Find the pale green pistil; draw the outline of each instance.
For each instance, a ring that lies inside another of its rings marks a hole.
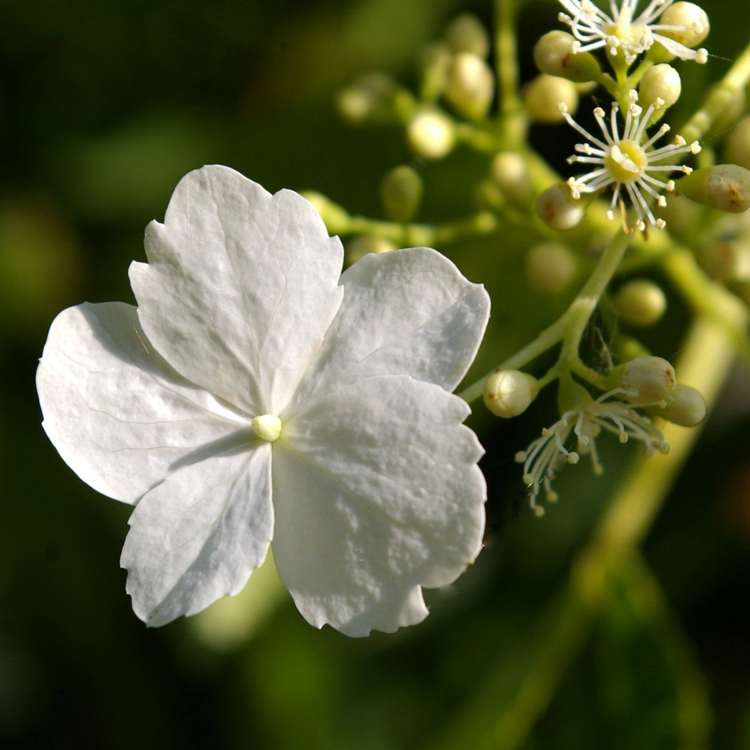
[[[611,176],[614,182],[625,183],[636,181],[643,175],[648,164],[648,160],[645,151],[633,140],[629,139],[621,141],[611,147],[604,161],[604,166]]]
[[[267,442],[274,442],[281,436],[282,426],[281,420],[277,416],[270,414],[264,414],[253,418],[252,425],[253,430],[258,437]]]

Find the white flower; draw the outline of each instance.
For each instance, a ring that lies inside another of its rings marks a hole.
[[[665,225],[664,220],[655,218],[644,192],[660,206],[666,205],[666,199],[660,191],[674,191],[675,181],[658,179],[651,173],[666,173],[678,171],[688,174],[693,170],[687,166],[659,163],[685,153],[696,154],[701,150],[697,140],[688,145],[682,136],[676,136],[673,144],[657,148],[653,145],[671,129],[664,123],[651,138],[646,133],[647,125],[655,109],[664,104],[659,98],[645,112],[636,104],[637,92],[631,91],[631,104],[626,115],[624,129],[621,137],[617,121],[618,105],[613,101],[609,127],[605,119],[604,110],[598,107],[593,111],[604,140],[595,137],[578,124],[561,104],[560,109],[568,124],[585,137],[590,143],[575,144],[577,154],[568,158],[569,163],[594,165],[593,170],[585,175],[567,180],[573,199],[579,199],[582,193],[593,193],[614,184],[614,191],[607,216],[611,220],[614,216],[614,209],[620,199],[624,187],[637,214],[636,227],[643,232],[646,226],[644,218],[652,225],[662,229]]]
[[[559,0],[570,15],[561,12],[558,19],[568,25],[577,42],[574,52],[587,52],[605,47],[615,57],[621,51],[627,64],[632,64],[636,57],[658,43],[665,47],[671,54],[684,60],[695,60],[699,63],[706,63],[708,54],[705,49],[694,50],[670,36],[675,36],[702,40],[708,32],[708,24],[704,14],[698,17],[681,13],[676,14],[678,19],[686,18],[692,25],[668,23],[656,23],[674,0],[652,0],[641,14],[634,19],[639,0],[623,0],[619,9],[614,0],[610,0],[611,16],[601,10],[590,0]]]
[[[188,174],[176,188],[163,223],[151,222],[146,232],[147,263],[132,263],[129,276],[139,307],[118,303],[86,304],[63,311],[52,325],[37,376],[45,430],[67,464],[97,491],[135,506],[122,556],[135,613],[153,627],[199,612],[220,597],[237,593],[265,557],[272,538],[277,569],[304,617],[317,628],[326,623],[353,637],[416,623],[428,615],[420,586],[439,587],[454,581],[479,553],[483,531],[485,483],[476,463],[483,452],[474,434],[462,424],[470,408],[450,392],[462,378],[474,356],[488,318],[490,302],[483,288],[468,282],[449,261],[432,249],[416,248],[365,257],[340,276],[343,252],[339,238],[329,238],[320,217],[306,200],[289,190],[273,195],[229,168],[212,166]]]
[[[533,441],[525,451],[518,452],[515,457],[516,461],[523,464],[523,479],[529,488],[531,507],[539,517],[544,514],[544,509],[536,503],[542,488],[549,503],[557,501],[558,495],[552,488],[552,482],[561,469],[567,464],[577,464],[581,455],[590,454],[595,475],[600,475],[603,471],[596,448],[596,438],[602,430],[617,434],[621,443],[626,443],[632,438],[645,444],[647,456],[658,452],[667,453],[670,447],[660,430],[656,428],[648,417],[636,411],[632,405],[617,399],[618,395],[633,396],[635,392],[617,388],[593,399],[583,387],[577,386],[572,390],[576,395],[576,405],[562,414],[561,418],[550,427],[543,429],[542,436]],[[576,450],[570,450],[565,446],[572,432],[576,437]]]

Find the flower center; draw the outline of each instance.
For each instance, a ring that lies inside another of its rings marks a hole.
[[[648,164],[646,153],[634,140],[626,139],[612,146],[604,160],[604,166],[615,182],[624,183],[634,182],[643,175]]]
[[[277,416],[270,414],[259,415],[253,418],[252,425],[253,430],[258,437],[267,442],[274,442],[279,438],[282,430],[282,425],[281,421]]]

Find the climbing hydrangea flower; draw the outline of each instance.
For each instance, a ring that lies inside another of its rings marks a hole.
[[[479,553],[483,531],[485,484],[477,463],[483,451],[474,434],[462,424],[470,408],[452,393],[473,359],[488,318],[489,300],[483,287],[469,283],[449,260],[430,248],[415,248],[365,257],[339,277],[344,252],[307,200],[288,190],[273,195],[229,168],[212,166],[188,174],[176,188],[163,223],[152,222],[146,230],[147,263],[132,263],[130,277],[138,307],[120,303],[86,304],[63,311],[52,325],[36,379],[46,432],[64,459],[82,479],[107,496],[135,505],[122,557],[135,612],[152,627],[202,610],[221,596],[236,594],[265,557],[272,539],[277,569],[303,616],[317,628],[327,623],[352,637],[418,623],[428,614],[420,587],[439,587],[454,581]]]
[[[660,430],[655,427],[649,417],[636,411],[632,405],[617,398],[635,393],[622,388],[616,388],[594,399],[581,387],[576,387],[577,403],[573,408],[566,410],[558,421],[548,428],[544,428],[540,437],[533,441],[525,451],[518,452],[515,457],[516,461],[523,464],[523,478],[530,490],[530,505],[538,516],[544,515],[544,508],[537,503],[537,499],[543,489],[548,502],[556,502],[559,496],[552,488],[552,482],[565,464],[577,464],[581,455],[590,454],[595,475],[600,475],[603,471],[596,448],[596,438],[602,430],[616,434],[622,444],[632,439],[645,443],[647,456],[658,452],[667,453],[670,447]],[[570,450],[565,446],[572,433],[576,437],[576,450]]]
[[[627,112],[621,137],[617,120],[618,106],[616,102],[612,104],[610,124],[606,123],[604,110],[598,107],[593,112],[604,139],[597,138],[582,127],[570,116],[564,104],[559,109],[569,124],[590,142],[575,145],[576,154],[568,158],[569,163],[593,165],[593,170],[582,176],[569,178],[568,182],[573,198],[578,199],[582,193],[593,193],[614,184],[614,190],[607,218],[614,219],[614,210],[624,190],[628,195],[637,215],[636,227],[643,232],[646,226],[644,218],[652,225],[662,229],[665,225],[664,220],[655,218],[644,193],[654,199],[660,207],[666,205],[666,199],[660,191],[674,191],[675,181],[658,179],[651,173],[666,173],[678,171],[688,174],[693,170],[687,166],[660,163],[685,153],[698,154],[701,145],[696,141],[688,145],[682,136],[676,136],[673,144],[654,149],[654,144],[670,130],[669,125],[663,124],[652,137],[648,137],[646,129],[653,112],[665,103],[659,98],[644,112],[637,102],[637,92],[631,91],[631,104]]]
[[[585,52],[605,48],[614,56],[622,53],[627,64],[631,64],[638,55],[650,49],[654,43],[659,43],[671,54],[684,60],[694,60],[699,63],[706,63],[708,56],[707,49],[694,50],[672,37],[701,40],[708,34],[708,20],[702,10],[689,3],[680,3],[673,7],[677,9],[676,20],[682,20],[686,23],[657,23],[668,8],[673,5],[673,0],[652,0],[641,14],[634,18],[640,0],[624,0],[619,8],[613,0],[610,3],[611,16],[601,10],[590,0],[559,0],[568,13],[559,13],[559,20],[568,25],[576,39],[575,52]],[[689,6],[697,12],[689,13],[681,6]]]

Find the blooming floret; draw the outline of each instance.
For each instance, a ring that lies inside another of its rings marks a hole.
[[[601,10],[590,0],[559,0],[568,13],[559,13],[559,20],[568,25],[576,39],[575,52],[584,52],[605,48],[614,56],[622,53],[627,64],[632,64],[636,57],[658,43],[665,47],[670,53],[684,60],[695,60],[699,63],[706,63],[708,54],[705,49],[694,50],[670,36],[675,35],[687,36],[702,40],[708,32],[705,14],[689,19],[690,25],[657,22],[667,9],[673,4],[673,0],[652,0],[641,14],[634,18],[639,0],[624,0],[619,9],[613,0],[610,3],[611,16]]]
[[[597,138],[582,127],[571,117],[564,105],[559,107],[569,125],[585,137],[589,142],[575,145],[576,154],[568,158],[569,163],[593,165],[593,170],[585,175],[568,179],[573,199],[579,199],[582,193],[593,193],[614,184],[614,191],[607,216],[610,220],[614,218],[614,210],[619,201],[622,206],[623,189],[627,194],[637,214],[636,227],[643,232],[646,225],[645,218],[652,225],[662,229],[665,225],[664,220],[655,218],[649,204],[649,196],[660,206],[666,205],[666,199],[660,191],[674,191],[675,181],[657,179],[652,173],[681,172],[687,175],[693,170],[687,166],[660,163],[685,153],[698,154],[701,145],[696,141],[688,145],[679,134],[670,145],[654,148],[654,144],[670,130],[669,125],[663,124],[653,136],[649,137],[646,131],[649,120],[656,109],[664,104],[659,98],[644,112],[637,102],[637,92],[631,91],[631,103],[626,114],[624,130],[620,136],[617,114],[619,109],[617,103],[613,101],[609,126],[606,121],[604,110],[598,107],[593,112],[604,139]]]
[[[581,455],[590,454],[595,475],[600,475],[604,470],[599,460],[595,441],[602,429],[617,435],[622,444],[632,439],[645,443],[647,456],[658,452],[667,453],[670,447],[660,430],[656,428],[648,417],[635,410],[630,404],[618,399],[617,396],[634,396],[634,392],[619,388],[612,390],[594,400],[584,388],[576,388],[579,400],[576,406],[564,412],[559,420],[550,427],[543,429],[541,437],[533,441],[525,451],[518,452],[515,457],[516,461],[523,464],[523,479],[530,491],[530,505],[538,516],[544,515],[544,508],[537,503],[537,498],[543,489],[548,502],[555,502],[559,497],[552,487],[552,482],[565,464],[577,464]],[[576,442],[575,451],[565,446],[571,434],[575,435]]]
[[[427,617],[421,586],[438,587],[452,582],[478,555],[483,535],[485,486],[477,461],[483,452],[474,434],[462,424],[470,409],[451,392],[472,362],[490,311],[485,289],[466,280],[449,260],[427,247],[364,257],[340,276],[344,250],[338,238],[331,238],[313,206],[291,190],[273,194],[228,168],[213,166],[190,173],[177,185],[163,224],[153,221],[146,231],[147,263],[134,263],[129,272],[138,307],[118,303],[86,304],[63,311],[52,325],[36,377],[46,432],[66,462],[91,486],[112,498],[135,505],[121,560],[136,614],[153,627],[200,611],[222,596],[237,594],[273,545],[276,568],[304,617],[317,628],[326,623],[351,636],[364,636],[374,629],[389,632]]]

